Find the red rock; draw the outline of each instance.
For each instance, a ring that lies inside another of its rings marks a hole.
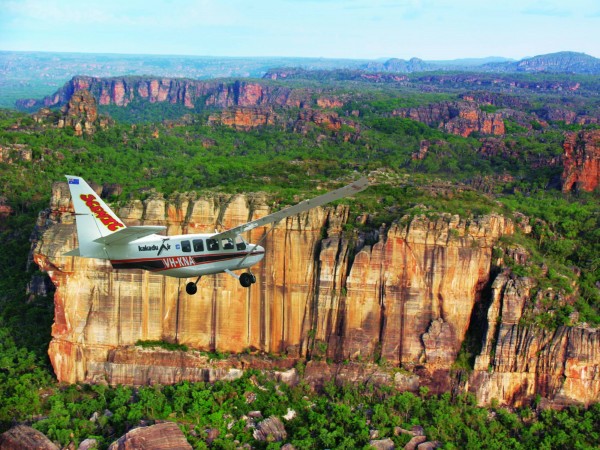
[[[475,132],[494,135],[504,135],[505,131],[503,117],[498,113],[488,113],[480,110],[476,103],[463,101],[464,102],[444,102],[415,108],[403,109],[393,111],[393,115],[410,118],[444,130],[450,133],[466,137]]]
[[[565,152],[563,160],[564,168],[562,175],[562,180],[563,184],[562,189],[564,192],[579,189],[590,192],[594,190],[598,187],[600,180],[600,130],[593,130],[589,131],[581,131],[577,133],[568,133],[565,138],[564,147]]]
[[[81,136],[83,133],[90,134],[94,131],[95,123],[98,118],[96,101],[89,91],[85,90],[79,90],[73,94],[66,106],[62,108],[63,115],[58,127],[74,127],[76,135]]]

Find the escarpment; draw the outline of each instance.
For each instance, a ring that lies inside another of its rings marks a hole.
[[[203,81],[182,78],[132,77],[116,77],[104,78],[85,76],[75,76],[55,93],[40,100],[21,100],[16,103],[21,107],[34,108],[60,106],[67,104],[75,93],[83,90],[90,92],[100,106],[112,105],[125,106],[136,100],[142,100],[151,103],[163,103],[180,104],[189,109],[207,107],[225,108],[232,107],[280,106],[301,107],[309,106],[317,103],[313,98],[315,93],[307,90],[289,88],[282,86],[273,86],[251,81],[240,81],[224,82],[216,80]]]
[[[49,353],[58,380],[68,382],[99,382],[136,384],[237,378],[244,369],[253,368],[284,371],[277,376],[292,381],[302,376],[315,385],[330,379],[358,381],[384,379],[406,389],[417,389],[420,384],[438,392],[456,387],[451,374],[466,337],[475,334],[481,345],[474,368],[460,389],[473,391],[482,404],[496,398],[502,403],[521,404],[538,395],[561,404],[600,400],[600,356],[597,330],[564,326],[552,332],[521,324],[519,320],[531,287],[527,281],[495,270],[492,250],[500,237],[515,232],[512,220],[493,214],[468,221],[445,213],[436,217],[414,216],[368,235],[347,231],[354,220],[346,206],[317,208],[280,223],[265,238],[266,258],[253,269],[258,281],[247,290],[226,274],[201,278],[196,296],[185,295],[185,281],[138,270],[113,270],[106,261],[61,256],[78,245],[66,183],[55,183],[50,208],[40,216],[41,233],[34,250],[34,259],[55,285],[55,316]],[[270,213],[267,198],[261,194],[200,196],[180,194],[167,200],[157,194],[144,201],[133,201],[115,210],[127,225],[167,225],[169,234],[210,232],[219,227],[230,228]],[[136,346],[137,341],[162,341],[188,346],[188,352]],[[258,242],[268,230],[257,227],[246,236],[250,242]],[[200,352],[230,353],[232,357],[217,361]],[[260,354],[276,356],[275,361]]]

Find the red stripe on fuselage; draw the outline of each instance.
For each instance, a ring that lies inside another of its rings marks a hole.
[[[160,271],[208,264],[226,261],[245,257],[250,252],[238,252],[236,253],[208,254],[184,256],[172,256],[152,258],[146,258],[111,260],[114,269],[135,269],[137,268],[156,272]],[[264,252],[253,252],[250,256],[259,255],[264,255]]]

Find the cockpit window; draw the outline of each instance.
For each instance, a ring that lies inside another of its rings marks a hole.
[[[234,249],[234,244],[232,239],[228,238],[224,239],[222,239],[222,248],[225,250],[229,250]]]
[[[243,238],[241,236],[237,236],[236,241],[236,249],[239,251],[245,250],[247,245]]]
[[[191,248],[190,241],[188,240],[183,240],[185,241],[181,241],[181,248],[183,252],[191,252]]]

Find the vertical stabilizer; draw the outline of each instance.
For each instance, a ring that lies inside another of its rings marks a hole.
[[[94,242],[95,240],[109,235],[119,230],[126,228],[124,224],[87,183],[84,179],[80,177],[67,175],[68,183],[72,199],[76,217],[76,225],[79,244],[79,248],[68,254],[96,258],[109,259],[104,249],[104,245]]]

